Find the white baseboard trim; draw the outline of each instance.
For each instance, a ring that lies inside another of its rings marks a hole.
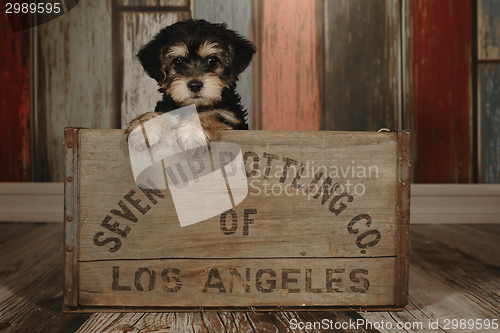
[[[411,188],[411,214],[410,219],[412,224],[462,224],[469,223],[474,224],[489,223],[500,224],[500,184],[414,184]]]
[[[63,222],[64,206],[64,183],[0,183],[0,222]]]
[[[411,224],[436,224],[491,223],[500,224],[500,184],[414,184],[411,188]],[[64,206],[64,183],[0,183],[0,222],[63,222]]]

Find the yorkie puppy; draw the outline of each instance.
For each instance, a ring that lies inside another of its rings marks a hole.
[[[125,132],[129,135],[137,127],[144,123],[150,146],[156,145],[168,130],[168,126],[159,122],[148,126],[148,120],[165,113],[192,104],[196,106],[203,131],[202,133],[192,120],[178,124],[177,140],[185,150],[205,144],[205,138],[208,142],[215,139],[219,129],[232,129],[247,130],[248,126],[245,119],[246,113],[241,104],[240,97],[235,90],[239,75],[249,64],[256,50],[250,41],[231,30],[227,29],[226,24],[213,24],[203,20],[188,20],[173,24],[163,29],[148,43],[140,49],[137,56],[146,73],[158,82],[163,98],[157,104],[154,112],[148,112],[137,117],[130,122]],[[135,140],[131,136],[129,140]]]

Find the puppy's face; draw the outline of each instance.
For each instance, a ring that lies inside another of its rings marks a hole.
[[[139,51],[138,57],[146,72],[159,83],[161,90],[171,96],[173,100],[182,106],[193,104],[200,106],[210,106],[221,100],[221,96],[223,88],[234,88],[239,74],[247,67],[255,51],[254,46],[247,40],[220,24],[212,24],[202,20],[179,22],[164,29]]]
[[[162,70],[165,79],[159,85],[179,104],[183,106],[192,104],[208,106],[220,100],[223,88],[227,87],[229,88],[234,79],[231,75],[230,65],[232,60],[229,52],[223,50],[223,48],[219,43],[210,41],[205,41],[202,43],[192,43],[189,45],[183,42],[180,42],[165,49],[162,61]]]

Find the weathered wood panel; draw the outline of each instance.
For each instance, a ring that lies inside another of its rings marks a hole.
[[[323,37],[322,30],[323,14],[319,8],[323,2],[318,0],[311,0],[303,1],[295,0],[289,1],[267,0],[262,2],[261,25],[260,57],[261,113],[262,129],[271,130],[319,130],[323,106],[322,97],[322,53]]]
[[[194,5],[193,18],[206,20],[213,23],[226,23],[230,29],[237,31],[240,34],[252,40],[251,30],[252,12],[252,5],[251,1],[245,0],[230,1],[224,0],[194,0]],[[241,97],[242,106],[249,111],[248,120],[250,124],[250,128],[252,128],[250,110],[252,110],[252,74],[252,62],[249,67],[240,75],[240,79],[238,83],[237,90]]]
[[[500,60],[500,1],[496,0],[477,0],[478,12],[478,39],[477,37],[478,45],[478,58],[481,60]]]
[[[414,37],[413,42],[414,68],[414,129],[417,144],[415,174],[415,181],[423,183],[466,183],[472,181],[472,152],[471,112],[472,108],[471,91],[471,0],[461,1],[446,0],[442,1],[419,0],[413,2],[413,25]]]
[[[186,306],[238,306],[242,307],[279,305],[284,306],[348,306],[393,305],[395,277],[395,257],[387,258],[341,259],[269,259],[195,260],[178,259],[174,260],[150,260],[81,262],[79,280],[80,289],[79,302],[82,306]]]
[[[392,256],[396,254],[395,234],[396,230],[397,153],[396,133],[316,132],[255,132],[249,131],[224,133],[222,140],[238,144],[247,159],[249,194],[230,214],[211,218],[195,225],[180,227],[172,197],[168,190],[163,190],[164,198],[146,196],[134,182],[124,133],[120,131],[81,130],[79,183],[80,193],[79,261],[101,260],[171,258],[184,258],[321,257],[363,257]],[[291,186],[297,176],[301,163],[304,167],[297,183],[305,189],[316,180],[317,188],[307,194]],[[341,185],[330,197],[317,192],[320,187],[330,182],[333,187],[337,181]],[[142,206],[149,206],[148,212],[139,213],[127,196],[140,200]],[[127,219],[119,216],[122,210],[132,212]],[[205,200],[210,200],[213,194],[207,194]],[[131,228],[128,232],[119,231]]]
[[[480,181],[487,183],[500,183],[500,64],[481,64],[478,69],[479,93],[479,105],[480,143],[480,150],[479,154],[480,162]]]
[[[401,1],[395,0],[376,1],[350,0],[325,1],[326,28],[325,44],[325,111],[323,128],[327,130],[377,130],[381,128],[399,129],[400,125],[400,102],[402,94],[401,80]]]
[[[30,66],[29,35],[28,31],[13,33],[7,15],[3,11],[0,15],[0,66],[0,77],[2,84],[0,88],[0,99],[1,103],[0,110],[0,139],[1,143],[0,148],[0,181],[5,182],[31,181],[30,132]],[[21,16],[11,17],[12,20],[21,19]]]
[[[64,156],[61,148],[65,127],[109,128],[112,99],[111,18],[111,1],[87,0],[81,2],[68,13],[57,19],[37,27],[38,58],[36,58],[38,71],[36,103],[38,112],[38,135],[35,149],[42,155],[36,160],[37,169],[44,173],[37,175],[37,181],[62,181],[64,174]]]
[[[121,106],[121,124],[122,128],[126,128],[129,121],[141,114],[154,110],[157,102],[161,99],[161,95],[158,91],[158,86],[157,82],[146,74],[136,57],[136,55],[140,48],[148,42],[163,28],[176,22],[190,17],[190,12],[125,12],[121,14],[121,20],[123,63],[123,76]]]

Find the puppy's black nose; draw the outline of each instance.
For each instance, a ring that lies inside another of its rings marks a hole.
[[[203,86],[203,82],[202,82],[198,80],[191,80],[187,85],[190,90],[195,93],[199,92]]]

